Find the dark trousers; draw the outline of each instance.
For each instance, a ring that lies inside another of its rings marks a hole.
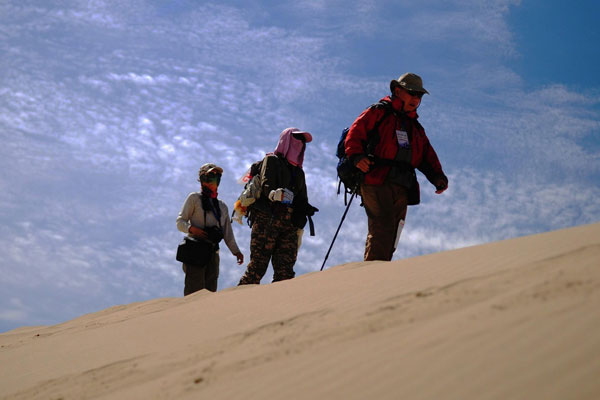
[[[364,259],[365,261],[378,260],[390,261],[395,250],[394,246],[400,220],[406,218],[408,198],[408,190],[403,186],[397,184],[371,185],[366,185],[362,184],[361,189],[362,200],[368,219],[368,233],[366,241]]]
[[[273,282],[294,278],[295,274],[293,267],[296,261],[298,249],[298,228],[292,225],[290,213],[272,216],[261,212],[257,213],[252,225],[250,252],[250,261],[244,275],[240,280],[239,285],[250,284],[259,284],[268,267],[269,261],[271,261],[273,266]]]
[[[183,270],[185,273],[185,278],[184,297],[199,290],[206,289],[212,292],[216,292],[219,272],[219,267],[220,259],[219,252],[215,252],[215,254],[206,266],[193,265],[183,264]]]

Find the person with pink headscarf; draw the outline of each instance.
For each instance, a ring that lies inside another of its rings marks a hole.
[[[299,241],[298,230],[303,228],[306,222],[307,216],[312,216],[317,209],[309,205],[303,166],[306,144],[312,142],[312,134],[292,127],[282,131],[274,152],[267,155],[261,162],[260,179],[260,194],[257,199],[248,209],[248,219],[252,229],[250,249],[250,260],[245,273],[240,280],[239,285],[250,284],[259,284],[267,269],[270,261],[273,266],[273,282],[289,279],[295,277],[294,266],[297,256]]]

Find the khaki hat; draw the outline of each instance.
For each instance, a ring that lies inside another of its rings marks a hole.
[[[429,94],[429,93],[423,86],[423,82],[421,77],[413,73],[408,72],[404,74],[397,79],[390,82],[390,89],[393,93],[395,87],[399,86],[405,89]]]
[[[199,178],[204,175],[208,174],[212,172],[216,172],[222,175],[223,171],[223,169],[214,164],[210,163],[208,163],[201,166],[198,173]]]

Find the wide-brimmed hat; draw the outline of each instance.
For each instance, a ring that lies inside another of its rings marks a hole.
[[[198,174],[199,180],[201,176],[208,174],[212,172],[215,172],[222,175],[223,171],[224,170],[220,167],[212,163],[206,163],[199,168]]]
[[[408,90],[430,94],[423,86],[423,82],[421,77],[413,73],[409,72],[402,75],[396,80],[392,80],[390,83],[390,90],[393,92],[396,86],[398,86]]]

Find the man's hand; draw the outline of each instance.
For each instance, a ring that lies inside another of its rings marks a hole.
[[[448,183],[443,179],[439,179],[436,183],[435,188],[436,186],[436,194],[440,194],[444,192],[448,187]]]
[[[294,196],[293,192],[290,190],[286,188],[278,188],[280,189],[273,190],[269,193],[268,198],[272,201],[278,201],[283,203],[284,204],[292,204]]]
[[[363,157],[357,162],[355,166],[364,173],[367,173],[370,169],[373,163],[373,161],[367,157]]]
[[[237,259],[237,264],[239,265],[243,264],[244,260],[244,257],[242,253],[240,252],[235,255]]]
[[[207,240],[209,239],[207,233],[203,230],[194,226],[190,226],[190,227],[188,230],[189,233],[194,236],[202,239]]]

